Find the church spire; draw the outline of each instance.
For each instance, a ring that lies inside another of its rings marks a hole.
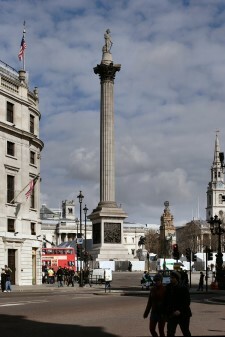
[[[220,146],[218,134],[219,131],[217,131],[216,134],[215,146],[214,155],[214,159],[212,167],[212,182],[223,181],[223,169],[221,161],[221,157]]]

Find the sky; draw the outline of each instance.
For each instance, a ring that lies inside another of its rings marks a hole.
[[[214,152],[216,133],[218,129],[221,151],[225,150],[225,1],[211,0],[84,0],[0,0],[0,60],[19,71],[22,67],[18,55],[25,19],[26,25],[26,44],[25,67],[28,74],[30,90],[38,86],[40,115],[40,139],[45,143],[41,156],[41,203],[51,208],[60,207],[63,200],[75,200],[76,212],[79,218],[79,203],[77,197],[81,189],[84,196],[83,205],[87,205],[89,214],[97,206],[100,196],[99,186],[100,150],[100,82],[98,75],[94,74],[93,68],[101,62],[105,30],[110,28],[113,45],[111,51],[114,64],[121,64],[121,71],[117,71],[114,86],[116,186],[116,201],[128,215],[126,221],[159,225],[165,201],[169,201],[171,213],[174,217],[174,226],[180,226],[196,217],[205,220],[206,194]]]

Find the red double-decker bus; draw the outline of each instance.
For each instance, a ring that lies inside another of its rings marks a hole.
[[[56,272],[59,266],[63,268],[72,268],[75,272],[76,270],[76,265],[75,260],[76,258],[75,249],[71,247],[66,248],[61,248],[57,247],[53,248],[42,248],[42,268],[43,272],[47,267],[47,269],[51,267]]]

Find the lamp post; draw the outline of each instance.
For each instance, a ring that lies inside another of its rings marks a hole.
[[[88,209],[85,203],[85,206],[83,210],[84,211],[85,219],[85,269],[86,271],[87,256],[87,252],[86,237],[86,227],[87,223],[86,225],[87,219],[87,213]]]
[[[80,205],[80,238],[82,238],[82,201],[84,197],[82,193],[82,191],[80,191],[79,195],[77,197],[79,201]],[[83,279],[82,262],[82,246],[81,244],[80,256],[80,260],[81,264],[80,269],[80,279],[79,286],[82,287],[83,287]]]
[[[221,235],[225,233],[225,229],[221,227],[222,222],[221,219],[220,220],[216,214],[213,219],[213,217],[212,216],[208,222],[210,225],[210,230],[213,235],[218,235],[218,251],[216,255],[216,277],[218,284],[219,289],[224,289],[225,287],[224,280],[224,273],[222,268],[223,262],[223,256],[221,246]]]
[[[78,253],[78,248],[77,249],[78,245],[77,241],[78,235],[78,226],[79,222],[78,218],[75,219],[76,227],[76,248]],[[77,253],[76,260],[77,264],[76,262],[77,276],[78,274],[79,269],[78,260],[78,255]]]

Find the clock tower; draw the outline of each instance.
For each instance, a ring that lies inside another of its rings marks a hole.
[[[206,218],[207,222],[212,216],[213,218],[216,214],[222,221],[225,217],[225,194],[224,171],[224,153],[220,151],[220,147],[218,133],[217,131],[216,135],[214,157],[213,163],[211,169],[211,180],[208,185],[207,192],[207,197]]]

